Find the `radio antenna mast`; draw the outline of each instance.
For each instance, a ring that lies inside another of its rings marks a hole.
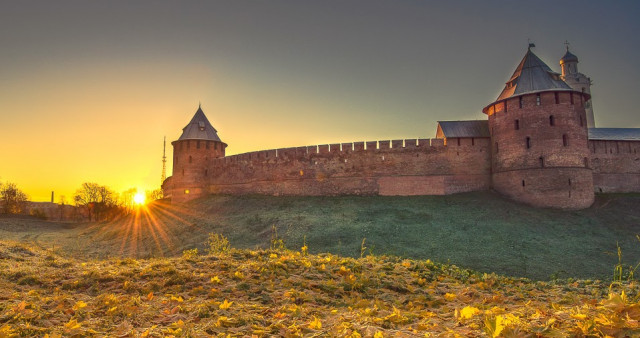
[[[163,149],[162,166],[161,185],[161,187],[166,178],[166,137],[165,135],[163,142]]]

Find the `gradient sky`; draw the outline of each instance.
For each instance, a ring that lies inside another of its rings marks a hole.
[[[82,182],[91,181],[106,185],[119,192],[134,187],[149,189],[159,188],[163,137],[175,141],[196,110],[199,102],[231,154],[272,148],[354,141],[434,137],[437,120],[483,119],[481,109],[495,99],[526,51],[528,38],[538,46],[533,51],[557,71],[568,39],[572,52],[580,58],[579,69],[593,80],[592,93],[596,124],[600,127],[640,127],[637,99],[640,55],[640,1],[438,1],[397,0],[141,1],[0,1],[0,180],[17,183],[34,201],[48,200],[52,190],[69,198]]]

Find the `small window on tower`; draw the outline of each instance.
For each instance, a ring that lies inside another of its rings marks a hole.
[[[555,124],[555,120],[553,115],[551,115],[550,114],[549,119],[550,126],[554,126]]]
[[[514,124],[515,130],[519,130],[520,128],[519,120],[517,118],[515,121],[515,126]]]
[[[199,128],[202,131],[206,130],[205,129],[205,123],[201,121],[202,122],[198,122]]]
[[[557,104],[561,103],[559,101],[559,95],[556,91],[554,94],[555,98],[555,103]]]
[[[523,106],[523,99],[521,95],[519,98],[519,108],[522,108]]]
[[[566,134],[563,134],[562,138],[563,140],[563,144],[564,146],[568,146],[568,138]]]
[[[539,105],[537,106],[541,105],[541,98],[539,93],[537,94],[536,95],[536,105]]]
[[[530,137],[526,137],[526,147],[528,150],[531,146]]]

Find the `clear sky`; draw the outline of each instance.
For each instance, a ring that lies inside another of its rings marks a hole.
[[[527,38],[536,44],[535,53],[557,71],[568,39],[572,53],[580,57],[579,69],[593,80],[592,93],[596,124],[600,127],[640,127],[637,99],[640,74],[640,1],[508,1],[504,0],[434,1],[403,0],[135,1],[18,1],[0,0],[0,180],[15,182],[34,200],[48,200],[52,190],[69,198],[82,182],[91,181],[106,185],[119,192],[132,187],[152,189],[160,186],[163,135],[170,141],[177,139],[201,102],[203,110],[228,146],[227,154],[274,148],[354,141],[434,137],[437,120],[483,119],[481,109],[495,99],[527,49]]]

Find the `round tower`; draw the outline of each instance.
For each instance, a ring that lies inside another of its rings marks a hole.
[[[591,80],[587,76],[579,72],[577,66],[578,62],[578,58],[569,51],[568,43],[567,42],[566,53],[559,61],[562,71],[562,78],[573,90],[584,93],[589,97],[584,103],[588,128],[595,128],[595,123],[593,109],[590,97],[592,96],[590,92]]]
[[[588,134],[584,102],[589,99],[589,95],[573,89],[562,80],[560,74],[554,72],[529,49],[497,100],[483,109],[484,113],[488,115],[492,146],[492,183],[495,190],[515,200],[539,207],[548,207],[568,209],[579,209],[589,207],[594,201],[593,179],[592,172],[589,167]]]
[[[200,106],[187,126],[183,128],[183,132],[179,139],[171,143],[173,147],[173,172],[169,189],[172,202],[182,202],[202,196],[207,194],[208,178],[210,170],[211,159],[224,157],[227,144],[221,141],[217,134],[217,130],[213,127],[206,117]]]

